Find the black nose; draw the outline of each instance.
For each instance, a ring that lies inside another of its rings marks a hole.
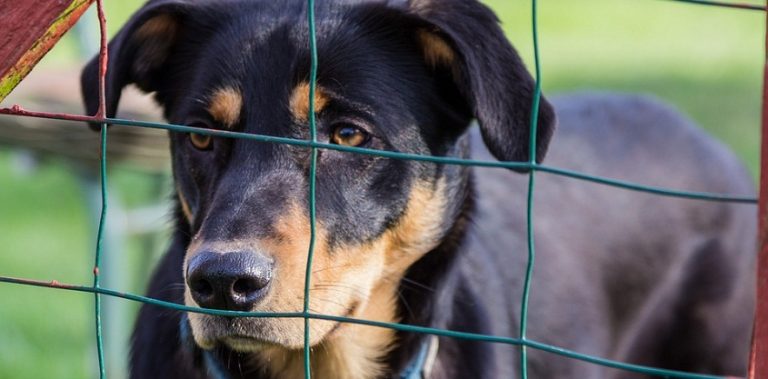
[[[228,310],[249,311],[266,294],[272,275],[273,260],[257,253],[251,252],[236,252],[224,253],[205,251],[198,254],[189,261],[187,271],[187,284],[194,300],[202,307]]]

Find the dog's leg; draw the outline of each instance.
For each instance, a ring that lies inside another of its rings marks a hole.
[[[739,326],[747,322],[752,310],[748,307],[739,307],[738,304],[748,304],[747,291],[739,287],[749,281],[747,277],[737,278],[741,270],[736,265],[739,260],[730,259],[727,249],[720,238],[710,238],[700,243],[682,264],[668,273],[667,278],[644,306],[636,321],[636,327],[630,338],[624,341],[622,349],[626,349],[620,360],[676,370],[724,375],[745,375],[747,349],[749,338],[744,332],[745,328]],[[632,378],[645,376],[620,372],[615,378]],[[733,310],[741,308],[741,315],[734,314]]]

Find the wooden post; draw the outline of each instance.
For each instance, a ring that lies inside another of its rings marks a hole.
[[[757,295],[756,312],[753,333],[748,376],[751,379],[768,379],[768,59],[764,59],[763,102],[762,119],[761,156],[759,214],[759,245],[757,269]],[[768,12],[766,18],[766,44],[765,51],[768,55]]]
[[[50,50],[66,31],[71,28],[94,0],[27,1],[11,0],[0,0],[0,58],[0,100],[1,102],[31,70],[44,55]]]

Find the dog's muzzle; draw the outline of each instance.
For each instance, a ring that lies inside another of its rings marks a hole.
[[[223,253],[208,251],[203,251],[192,258],[188,264],[186,281],[192,297],[199,306],[206,308],[240,311],[250,311],[267,293],[272,278],[274,265],[272,260],[260,254],[253,252],[235,252]]]

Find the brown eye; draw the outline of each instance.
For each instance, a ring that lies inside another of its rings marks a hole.
[[[362,129],[349,124],[341,124],[334,128],[331,138],[331,143],[346,146],[360,147],[369,141],[370,135]]]
[[[191,143],[196,149],[201,150],[210,150],[213,145],[213,140],[211,136],[207,135],[194,133],[190,133],[189,138]]]

